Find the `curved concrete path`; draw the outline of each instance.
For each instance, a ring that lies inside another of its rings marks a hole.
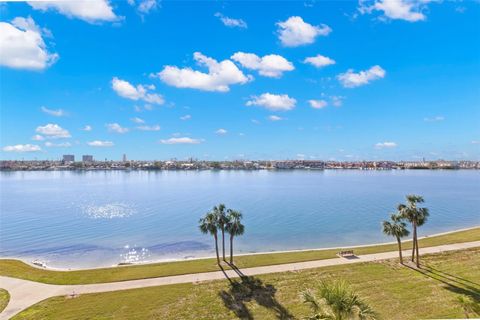
[[[107,283],[80,285],[54,285],[46,284],[14,278],[0,276],[0,287],[9,291],[10,295],[10,301],[6,308],[0,315],[0,320],[9,319],[16,314],[34,304],[51,297],[64,295],[94,293],[104,292],[183,283],[191,283],[205,281],[225,279],[226,275],[231,278],[239,277],[238,273],[233,270],[227,270],[223,271],[219,271],[144,279]],[[266,266],[241,269],[242,275],[249,276],[314,268],[338,265],[381,260],[395,258],[398,256],[398,251],[392,251],[380,253],[364,255],[349,259],[343,258],[337,258],[285,264]],[[420,254],[426,254],[480,247],[480,241],[461,243],[422,248],[420,250]],[[410,256],[410,250],[404,250],[404,257]]]

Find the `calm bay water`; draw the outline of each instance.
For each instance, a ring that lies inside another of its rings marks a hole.
[[[329,170],[325,171],[138,171],[106,171],[0,172],[1,201],[0,226],[0,257],[14,257],[45,260],[50,266],[65,267],[87,267],[106,266],[125,261],[149,261],[208,256],[213,254],[213,239],[198,232],[198,219],[215,204],[222,202],[243,212],[247,233],[236,241],[236,250],[241,253],[264,251],[300,249],[365,244],[392,240],[382,235],[380,223],[409,192],[424,195],[432,217],[419,233],[424,235],[480,225],[480,171],[385,171]]]

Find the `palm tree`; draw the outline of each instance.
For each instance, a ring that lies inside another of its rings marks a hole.
[[[401,238],[409,235],[409,231],[406,228],[406,223],[402,221],[402,217],[397,214],[391,214],[391,221],[383,221],[382,226],[383,224],[383,233],[390,236],[394,236],[396,239],[398,244],[400,263],[403,264],[402,250],[401,243]]]
[[[213,235],[215,242],[215,248],[216,252],[217,262],[220,266],[220,261],[218,247],[218,239],[217,234],[218,230],[217,226],[218,226],[216,213],[212,212],[208,212],[205,216],[199,220],[199,228],[202,233],[207,234]]]
[[[322,319],[343,320],[352,319],[369,320],[373,320],[377,319],[376,314],[370,306],[360,298],[356,292],[344,281],[336,281],[332,282],[321,282],[317,292],[318,296],[310,290],[303,291],[301,295],[304,303],[308,304],[313,312],[313,314],[305,319],[314,320]]]
[[[404,219],[410,222],[413,228],[413,222],[406,216],[411,216],[411,214],[407,211],[409,210],[407,206],[404,204],[399,204],[397,207],[397,212],[399,212],[400,216]],[[413,235],[412,251],[411,260],[413,262],[415,258],[416,241],[415,240],[415,232]],[[415,228],[414,228],[415,231],[417,229]]]
[[[244,230],[245,228],[241,221],[243,217],[242,213],[238,211],[230,209],[229,210],[228,208],[227,213],[228,222],[226,226],[226,230],[230,235],[230,263],[233,264],[233,240],[235,236],[239,236],[244,234]]]
[[[419,258],[419,249],[417,231],[417,227],[422,226],[426,222],[429,215],[429,212],[427,208],[418,208],[417,204],[425,202],[422,196],[414,195],[406,195],[407,204],[401,204],[398,206],[398,210],[403,218],[409,221],[412,225],[413,235],[412,262],[414,261],[414,257],[416,257],[416,263],[417,267],[420,267]]]
[[[224,204],[218,204],[220,205],[214,207],[213,210],[214,214],[216,215],[217,227],[220,228],[222,235],[222,254],[224,262],[226,260],[225,255],[225,235],[224,237],[225,232],[225,228],[228,222],[228,219],[226,215],[225,210],[226,208]]]

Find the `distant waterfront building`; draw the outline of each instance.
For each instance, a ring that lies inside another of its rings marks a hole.
[[[125,154],[123,154],[122,160],[123,162],[127,162],[127,155]]]
[[[91,155],[83,155],[82,157],[82,161],[85,162],[93,162],[93,156]]]
[[[75,156],[73,155],[63,155],[63,161],[66,162],[74,162],[75,160]]]

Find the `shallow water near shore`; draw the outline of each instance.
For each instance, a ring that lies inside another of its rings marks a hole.
[[[109,266],[122,262],[142,262],[211,256],[213,252],[212,239],[200,233],[197,226],[199,218],[214,205],[221,202],[244,213],[246,234],[235,242],[235,250],[240,253],[345,246],[391,241],[382,234],[380,224],[403,198],[405,194],[414,193],[423,195],[431,212],[430,220],[420,231],[420,236],[480,225],[480,171],[435,171],[431,170],[379,171],[341,170],[311,171],[295,170],[291,171],[76,171],[0,172],[1,199],[0,228],[0,257],[18,257],[26,260],[39,259],[46,261],[49,266],[69,268]]]

